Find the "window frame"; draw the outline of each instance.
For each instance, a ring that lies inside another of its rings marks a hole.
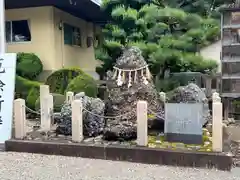
[[[68,46],[81,48],[83,46],[82,43],[83,42],[82,39],[82,32],[80,27],[76,26],[66,22],[63,22],[63,38],[64,42],[63,40],[64,45],[68,45]],[[71,32],[71,36],[72,40],[71,41],[71,45],[70,43],[66,43],[65,40],[65,26],[66,26],[70,27],[72,31]],[[77,35],[74,35],[75,32],[78,32],[79,34],[80,41],[78,45],[76,42],[77,42]]]
[[[30,20],[28,19],[19,19],[17,20],[6,20],[5,23],[5,29],[6,27],[6,23],[8,23],[9,21],[10,25],[10,33],[11,37],[10,35],[11,41],[9,42],[8,43],[6,37],[5,37],[7,45],[8,44],[24,44],[31,43],[32,41],[31,29]],[[12,23],[13,22],[15,21],[27,21],[28,23],[28,27],[30,32],[31,38],[31,40],[29,41],[13,41],[13,35],[12,37],[13,32]]]

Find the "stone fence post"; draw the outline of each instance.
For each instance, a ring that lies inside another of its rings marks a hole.
[[[49,105],[49,111],[50,113],[51,125],[55,124],[54,123],[54,116],[53,118],[54,111],[54,107],[53,96],[54,95],[50,94],[48,96],[49,103],[48,101]]]
[[[44,106],[41,107],[41,129],[44,131],[50,131],[51,127],[52,119],[51,121],[52,116],[51,118],[51,112],[52,100],[53,96],[52,95],[48,95],[44,97],[42,103],[40,103]]]
[[[141,146],[147,146],[148,144],[148,127],[147,108],[147,102],[145,101],[138,101],[137,104],[137,144]]]
[[[166,100],[166,93],[164,92],[160,92],[159,94],[160,96],[160,98],[165,104]]]
[[[17,99],[15,100],[14,101],[14,118],[15,134],[15,138],[18,139],[23,139],[26,134],[26,113],[25,100],[23,99]]]
[[[82,115],[83,117],[82,112],[82,101],[81,99],[77,99],[73,101],[72,102],[72,106],[71,104],[72,108],[72,141],[75,142],[81,142],[83,139],[83,120]]]
[[[222,148],[223,144],[222,142],[223,130],[222,115],[223,111],[221,99],[219,96],[219,94],[215,92],[212,96],[212,146],[214,152],[222,152]]]
[[[67,92],[66,95],[66,102],[71,105],[74,99],[74,93],[72,92]]]
[[[47,110],[46,112],[46,106],[50,107],[49,106],[45,104],[50,104],[46,102],[46,98],[48,98],[49,94],[49,86],[47,85],[40,85],[40,111],[41,125],[41,129],[46,129],[46,115],[47,117],[46,113],[49,112],[51,112]]]

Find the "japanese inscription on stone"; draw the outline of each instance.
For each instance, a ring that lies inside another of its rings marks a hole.
[[[14,53],[10,53],[6,54],[0,54],[0,143],[3,143],[11,137],[13,109],[14,91],[15,87],[15,83],[16,63],[16,54]]]
[[[192,143],[197,143],[197,144],[201,142],[202,131],[203,111],[203,104],[199,103],[191,103],[187,104],[183,103],[166,103],[165,108],[165,126],[164,130],[166,135],[167,133],[167,138],[173,141],[187,142]]]
[[[0,58],[0,124],[1,126],[3,122],[1,114],[2,110],[2,106],[4,102],[4,100],[2,96],[2,92],[4,92],[4,87],[6,84],[2,81],[1,76],[1,74],[5,73],[5,69],[6,68],[2,67],[2,61],[4,61],[4,59],[2,58]]]

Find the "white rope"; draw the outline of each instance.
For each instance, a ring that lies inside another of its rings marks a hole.
[[[138,71],[148,67],[148,65],[138,68],[134,69],[121,69],[115,66],[113,68],[117,70],[123,72],[121,71],[128,72]]]

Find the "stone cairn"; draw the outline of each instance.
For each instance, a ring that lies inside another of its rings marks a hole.
[[[159,96],[157,91],[151,79],[151,75],[149,71],[148,66],[141,53],[140,49],[136,47],[132,47],[124,50],[122,55],[117,59],[114,68],[114,72],[109,76],[107,84],[108,98],[106,101],[106,115],[108,116],[117,117],[113,119],[106,119],[106,125],[104,131],[103,137],[107,140],[128,140],[135,139],[137,135],[136,114],[136,109],[137,101],[144,100],[148,102],[148,109],[150,109],[154,112],[158,112],[160,114],[159,116],[163,117],[164,113],[163,108],[163,103],[159,100]]]
[[[83,112],[83,132],[84,136],[89,137],[93,137],[97,136],[103,132],[104,122],[104,117],[103,119],[104,113],[105,105],[103,101],[101,99],[97,98],[88,97],[81,93],[75,95],[75,99],[82,99],[83,107],[84,107]],[[57,126],[56,131],[57,134],[70,135],[72,134],[72,126],[71,122],[72,110],[71,105],[67,103],[65,103],[62,108],[60,114],[60,116],[56,122]]]

